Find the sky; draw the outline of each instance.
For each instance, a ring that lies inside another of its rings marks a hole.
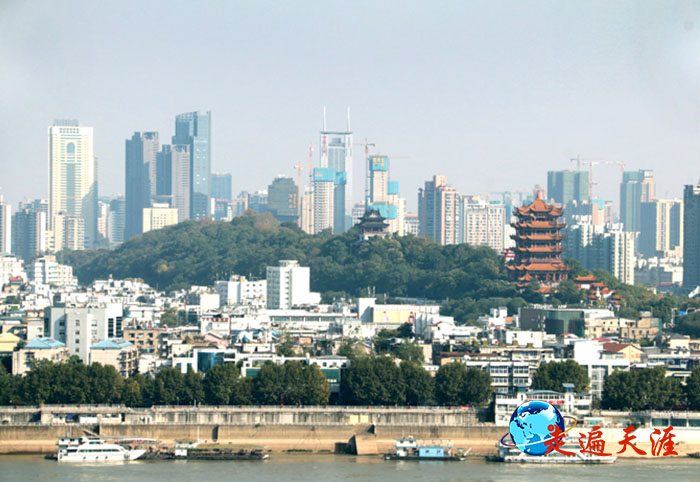
[[[233,173],[233,193],[263,189],[279,174],[296,177],[295,163],[307,160],[309,142],[318,147],[323,107],[327,107],[328,129],[344,130],[349,106],[356,143],[375,142],[374,152],[392,156],[390,177],[398,182],[411,212],[416,210],[417,189],[439,172],[463,195],[513,190],[531,192],[536,183],[546,188],[546,171],[576,167],[571,158],[624,161],[627,169],[654,169],[659,198],[681,197],[684,184],[696,183],[700,174],[700,2],[666,0],[637,2],[615,1],[311,1],[35,1],[1,0],[0,15],[0,193],[15,206],[21,200],[48,196],[47,128],[56,118],[75,118],[94,129],[94,151],[99,160],[99,192],[102,197],[124,192],[124,141],[135,131],[159,131],[162,144],[170,141],[176,114],[197,110],[212,112],[212,171]],[[595,196],[618,201],[620,168],[602,164],[593,168]],[[362,200],[364,148],[355,146],[354,199]]]

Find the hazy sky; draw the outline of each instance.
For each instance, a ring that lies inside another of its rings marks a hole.
[[[371,139],[381,153],[405,157],[392,162],[391,177],[400,182],[411,211],[415,209],[417,188],[435,173],[443,173],[462,194],[531,189],[535,183],[546,185],[546,170],[570,168],[570,157],[624,160],[630,169],[655,169],[658,197],[680,196],[683,184],[699,181],[700,165],[700,2],[660,1],[392,1],[248,1],[0,1],[0,191],[13,205],[24,198],[47,197],[47,128],[55,118],[75,118],[94,129],[95,154],[99,157],[99,195],[124,192],[124,140],[137,130],[158,130],[162,143],[171,140],[175,114],[195,110],[212,110],[212,170],[233,172],[233,191],[264,189],[276,174],[296,175],[292,165],[306,159],[309,141],[318,146],[322,107],[327,105],[329,129],[344,129],[346,106],[350,106],[356,140]],[[596,167],[596,193],[616,201],[619,167]],[[361,200],[363,149],[355,148],[356,200]]]

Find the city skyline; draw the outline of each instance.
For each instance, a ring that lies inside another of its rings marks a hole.
[[[652,169],[656,172],[659,198],[680,198],[684,183],[697,181],[698,105],[691,100],[700,80],[692,52],[699,39],[700,8],[676,3],[640,6],[633,3],[558,6],[540,1],[532,9],[513,4],[446,5],[440,10],[414,3],[397,10],[390,3],[371,7],[364,21],[343,5],[325,5],[323,16],[335,14],[343,27],[357,29],[345,37],[319,20],[319,14],[310,3],[276,12],[257,4],[197,8],[182,3],[159,11],[163,18],[153,26],[165,38],[148,43],[152,33],[146,26],[158,5],[145,6],[141,16],[132,14],[129,3],[97,9],[79,1],[41,9],[11,1],[1,7],[0,52],[8,67],[0,85],[8,93],[2,131],[19,141],[0,146],[0,178],[14,181],[0,183],[6,201],[16,207],[19,201],[46,196],[46,146],[41,133],[54,118],[69,117],[94,128],[101,196],[124,192],[123,141],[135,131],[157,131],[167,139],[178,112],[211,110],[217,118],[212,127],[211,170],[234,173],[233,191],[263,189],[276,174],[294,175],[293,165],[306,157],[308,143],[322,128],[321,111],[327,106],[329,127],[345,126],[346,107],[352,108],[354,138],[377,143],[376,153],[407,157],[396,163],[393,178],[401,183],[411,212],[417,212],[413,191],[435,172],[443,172],[460,193],[528,188],[546,184],[546,171],[573,168],[568,159],[577,156],[626,161],[628,170]],[[162,30],[169,20],[179,24],[185,19],[211,28],[201,34],[211,47],[178,76],[169,62],[202,49]],[[614,167],[597,167],[595,196],[617,201],[618,174]],[[90,66],[69,79],[62,72],[77,68],[76,61],[62,54],[50,59],[73,43],[86,46]],[[23,30],[6,20],[19,17],[52,27],[32,42],[25,42]],[[362,149],[355,149],[352,202],[363,199]],[[121,44],[115,31],[130,21],[134,36]],[[246,24],[264,15],[265,36]],[[51,90],[50,98],[36,97],[35,92]],[[66,28],[68,18],[85,28]],[[314,165],[319,165],[319,146],[315,144]],[[334,51],[347,51],[350,57],[328,55]],[[526,165],[541,164],[541,172],[533,172]],[[422,29],[420,37],[411,35],[417,26]],[[233,71],[227,58],[239,67]]]

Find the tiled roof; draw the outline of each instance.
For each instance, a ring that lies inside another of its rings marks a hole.
[[[42,338],[35,338],[29,341],[25,347],[27,349],[51,349],[55,348],[64,347],[66,344],[51,338],[46,337]]]
[[[111,349],[120,349],[127,348],[134,345],[127,341],[122,338],[109,338],[95,345],[91,346],[91,349],[100,349],[104,350]]]

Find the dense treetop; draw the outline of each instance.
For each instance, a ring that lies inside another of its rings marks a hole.
[[[528,287],[520,294],[516,285],[508,280],[503,259],[493,249],[463,244],[444,246],[423,237],[412,236],[377,238],[362,242],[355,228],[341,235],[332,235],[328,231],[315,235],[307,235],[294,223],[278,223],[271,214],[257,214],[252,212],[229,222],[187,221],[132,238],[113,250],[105,249],[62,253],[64,261],[72,266],[80,282],[86,284],[110,274],[119,279],[140,278],[158,290],[182,289],[194,285],[211,285],[218,279],[227,279],[231,273],[262,279],[266,276],[266,267],[277,265],[280,259],[294,259],[311,268],[311,290],[322,292],[326,303],[336,296],[366,296],[369,291],[389,297],[416,297],[443,302],[442,313],[454,317],[459,322],[473,321],[492,307],[507,306],[511,314],[524,305],[543,301],[540,294]],[[622,315],[632,317],[642,310],[649,310],[669,321],[672,309],[678,304],[678,299],[653,294],[649,289],[624,285],[607,273],[596,271],[596,276],[624,296]],[[556,305],[562,304],[577,305],[586,298],[569,280],[548,301]],[[566,260],[572,267],[572,274],[586,274],[578,262]]]
[[[355,229],[341,235],[332,235],[327,232],[312,236],[305,233],[293,223],[279,223],[269,214],[249,214],[235,218],[232,222],[188,221],[134,237],[113,250],[76,251],[64,253],[65,262],[71,265],[82,284],[112,275],[116,278],[139,278],[159,290],[181,289],[193,285],[212,285],[216,279],[227,279],[231,273],[264,279],[266,266],[275,266],[280,259],[294,259],[311,268],[311,290],[359,297],[372,289],[375,293],[398,297],[420,297],[434,300],[465,299],[468,306],[455,311],[455,315],[461,322],[484,308],[506,303],[518,296],[515,284],[508,282],[503,262],[496,252],[486,247],[475,247],[465,244],[444,246],[422,237],[409,236],[371,239],[362,243]],[[489,300],[476,306],[470,300]]]

